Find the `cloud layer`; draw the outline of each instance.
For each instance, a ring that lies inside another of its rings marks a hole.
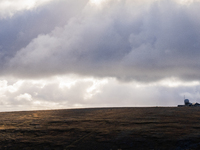
[[[179,104],[183,104],[183,99],[184,95],[192,101],[190,102],[200,102],[199,88],[200,90],[199,82],[195,82],[191,83],[190,82],[184,83],[173,79],[155,83],[151,84],[143,84],[135,82],[127,83],[119,83],[116,79],[110,78],[105,79],[89,78],[83,78],[78,76],[72,75],[67,76],[60,76],[35,80],[27,80],[11,78],[7,78],[6,80],[3,78],[0,79],[0,111],[6,111],[48,109],[57,109],[94,107],[136,107],[143,106],[141,107],[152,106],[175,106]]]
[[[198,58],[200,46],[200,21],[197,17],[200,12],[198,6],[200,2],[198,1],[190,3],[184,5],[172,0],[168,1],[164,0],[160,1],[131,1],[127,0],[123,1],[115,1],[111,0],[103,1],[101,6],[94,6],[89,1],[75,2],[70,0],[64,1],[60,0],[38,8],[37,10],[26,11],[7,19],[1,20],[4,28],[1,35],[1,41],[2,72],[18,76],[31,77],[53,76],[54,75],[69,73],[84,75],[104,77],[114,77],[123,80],[154,81],[169,77],[177,77],[186,80],[198,80],[200,76],[199,71],[200,63]]]
[[[184,95],[195,100],[200,100],[198,95],[200,74],[199,70],[200,66],[200,18],[198,20],[200,0],[103,0],[99,3],[95,3],[91,0],[49,0],[39,1],[35,0],[33,4],[23,0],[17,0],[17,2],[24,5],[15,5],[10,1],[2,0],[0,4],[0,43],[0,105],[7,110],[16,106],[16,110],[33,109],[58,108],[116,106],[137,106],[176,105],[182,103],[182,98]]]

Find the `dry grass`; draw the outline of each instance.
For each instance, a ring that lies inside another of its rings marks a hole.
[[[36,111],[22,112],[12,112],[0,113],[0,149],[43,149],[47,150],[56,149],[66,149],[75,150],[79,149],[84,150],[100,150],[136,149],[161,149],[165,150],[170,149],[178,150],[187,149],[200,149],[200,107],[169,108],[154,107],[156,108],[119,108],[85,109],[63,110]]]

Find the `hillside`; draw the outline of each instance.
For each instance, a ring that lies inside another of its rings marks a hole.
[[[0,113],[0,150],[6,149],[13,150],[18,149],[49,150],[53,149],[60,150],[64,149],[69,150],[125,150],[132,149],[137,150],[144,149],[167,150],[200,149],[200,107],[186,107],[182,108],[172,107],[154,107],[150,108],[105,108],[83,109],[54,110],[40,111],[8,112],[4,112]]]

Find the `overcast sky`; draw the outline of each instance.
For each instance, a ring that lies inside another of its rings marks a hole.
[[[72,108],[99,107],[109,107],[164,106],[175,106],[183,103],[184,94],[192,102],[200,102],[200,58],[200,20],[199,16],[200,12],[200,0],[0,0],[0,111],[28,110],[45,109]]]

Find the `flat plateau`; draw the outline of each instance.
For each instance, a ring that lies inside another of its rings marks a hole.
[[[6,112],[0,112],[0,149],[3,150],[60,150],[127,150],[154,150],[191,150],[200,149],[200,107],[153,107],[141,108],[101,108],[79,109],[54,110],[36,111]]]

